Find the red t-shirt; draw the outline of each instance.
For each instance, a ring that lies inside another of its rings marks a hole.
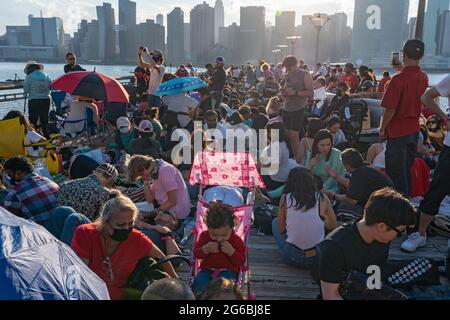
[[[340,82],[347,83],[350,88],[352,93],[354,93],[356,90],[358,83],[358,79],[356,75],[357,74],[351,73],[349,74],[345,73],[341,76],[340,81]]]
[[[116,300],[125,299],[126,297],[121,287],[126,285],[128,278],[134,270],[139,260],[146,256],[148,256],[153,247],[152,241],[142,233],[134,229],[127,240],[119,244],[111,259],[111,270],[106,261],[106,257],[104,248],[100,233],[95,224],[85,224],[76,229],[72,243],[72,248],[79,257],[85,259],[89,260],[89,268],[94,272],[106,283],[111,299]]]
[[[234,231],[232,233],[228,242],[232,245],[235,250],[235,252],[231,257],[222,252],[206,254],[203,252],[202,247],[208,243],[213,241],[210,236],[208,231],[203,231],[205,232],[201,233],[198,241],[194,249],[194,257],[197,259],[202,259],[200,266],[200,270],[217,269],[224,269],[239,273],[245,262],[245,256],[246,250],[245,245],[242,239],[238,237]]]
[[[386,89],[386,85],[391,81],[391,78],[389,77],[387,78],[383,78],[380,82],[378,88],[378,92],[380,93],[384,93]]]
[[[420,126],[419,121],[422,107],[421,98],[428,86],[428,76],[418,67],[406,67],[399,73],[393,76],[384,94],[381,104],[382,107],[396,110],[394,116],[386,128],[387,137],[394,138],[400,137],[419,132]]]

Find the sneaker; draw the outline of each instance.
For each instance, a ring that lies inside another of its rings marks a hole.
[[[414,252],[419,248],[424,247],[426,244],[426,237],[422,236],[417,232],[412,234],[411,234],[406,241],[404,241],[401,245],[401,249],[405,251],[410,253]]]

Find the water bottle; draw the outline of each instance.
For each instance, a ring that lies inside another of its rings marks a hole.
[[[185,219],[184,226],[183,237],[180,243],[182,246],[186,246],[187,242],[188,242],[193,230],[195,229],[195,218],[191,217],[189,217]]]

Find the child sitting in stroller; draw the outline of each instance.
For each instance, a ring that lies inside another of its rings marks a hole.
[[[206,223],[208,230],[200,234],[199,239],[194,249],[194,259],[202,259],[200,266],[200,271],[193,281],[193,290],[196,295],[200,295],[204,290],[213,278],[222,277],[230,280],[237,281],[239,273],[245,262],[245,256],[246,248],[242,239],[238,237],[234,231],[235,217],[231,207],[219,202],[211,204],[206,217]]]

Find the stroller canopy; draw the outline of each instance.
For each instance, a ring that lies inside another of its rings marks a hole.
[[[190,176],[190,185],[199,184],[203,186],[218,186],[241,187],[247,188],[258,187],[265,189],[264,183],[259,173],[254,160],[250,153],[230,153],[208,152],[198,152],[195,157]]]
[[[44,228],[30,221],[25,220],[14,215],[0,206],[0,300],[109,300],[108,290],[104,282],[81,261],[71,248],[56,239]]]

